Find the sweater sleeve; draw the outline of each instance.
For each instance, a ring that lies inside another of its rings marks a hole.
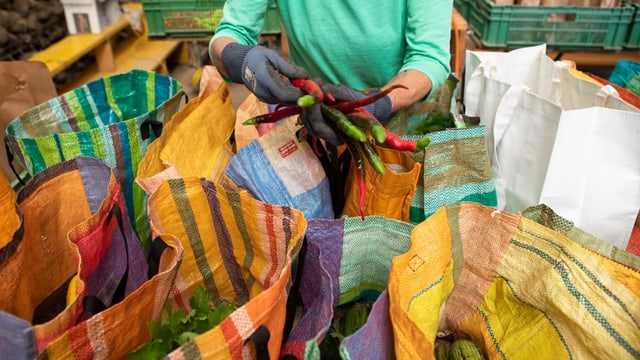
[[[266,12],[269,6],[270,0],[226,0],[223,9],[223,16],[211,40],[211,42],[220,37],[229,37],[244,45],[256,45],[264,24]]]
[[[432,89],[437,89],[446,79],[450,72],[450,51],[451,21],[453,5],[452,0],[407,0],[407,20],[406,39],[407,49],[401,71],[412,69],[421,72],[430,78],[433,84]]]

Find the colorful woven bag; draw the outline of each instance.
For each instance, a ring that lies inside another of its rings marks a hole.
[[[173,78],[158,73],[140,70],[133,71],[100,78],[34,107],[9,123],[6,129],[8,150],[32,176],[53,165],[80,156],[99,158],[115,170],[124,193],[130,219],[140,238],[146,246],[150,238],[144,205],[144,193],[134,182],[138,164],[143,157],[149,144],[161,133],[163,123],[169,120],[179,108],[183,92],[181,84]]]
[[[591,249],[589,244],[579,242],[579,235],[575,240],[518,214],[509,214],[477,203],[463,202],[443,207],[413,229],[410,251],[393,259],[389,281],[389,305],[396,359],[410,359],[423,358],[433,353],[435,338],[448,336],[471,339],[489,359],[636,359],[640,356],[640,259],[632,255],[610,257]]]
[[[93,316],[68,330],[45,348],[43,352],[39,354],[38,359],[123,359],[129,353],[145,343],[150,336],[148,323],[152,321],[158,321],[165,306],[168,295],[182,258],[183,250],[181,243],[176,238],[169,235],[165,235],[152,239],[149,261],[150,266],[149,274],[153,276],[135,291],[127,296],[120,302]]]
[[[200,94],[192,99],[178,111],[166,125],[161,136],[149,145],[148,149],[139,165],[136,181],[147,193],[151,193],[158,182],[164,177],[163,172],[170,168],[181,176],[190,176],[203,177],[215,182],[219,181],[232,155],[231,148],[231,138],[233,133],[235,117],[235,112],[232,104],[228,85],[220,78],[213,76],[210,69],[206,79],[202,77]]]
[[[415,160],[422,163],[422,176],[418,181],[417,189],[411,203],[410,222],[418,224],[439,209],[442,205],[465,201],[473,201],[488,206],[497,206],[497,198],[495,186],[492,177],[485,137],[486,128],[481,126],[467,128],[451,129],[429,133],[431,141],[424,151],[416,154],[410,154]]]
[[[99,159],[78,157],[50,167],[35,175],[18,194],[17,203],[23,218],[23,228],[14,232],[12,240],[0,248],[0,275],[4,279],[0,285],[0,310],[14,315],[32,324],[37,352],[41,353],[49,343],[80,322],[121,301],[147,280],[147,260],[139,240],[131,228],[118,182],[111,169]],[[9,213],[2,217],[10,219],[15,216]]]
[[[301,247],[307,224],[302,212],[293,208],[274,205],[258,201],[245,192],[227,192],[221,186],[201,178],[190,177],[164,180],[149,197],[149,216],[153,233],[157,235],[170,234],[180,239],[185,249],[184,258],[172,288],[169,303],[174,309],[181,308],[189,309],[189,300],[197,286],[202,286],[212,295],[214,306],[226,301],[241,306],[218,325],[168,355],[173,359],[230,359],[253,358],[266,355],[275,360],[278,356],[283,338],[287,299],[292,280],[292,265]],[[264,336],[256,338],[255,334],[268,335],[268,339]],[[261,347],[265,348],[264,352],[258,351]]]
[[[298,140],[296,132],[301,127],[297,125],[297,118],[292,117],[277,125],[266,133],[238,150],[225,170],[225,174],[234,184],[243,189],[248,190],[250,194],[258,200],[283,206],[291,206],[302,211],[307,219],[319,218],[330,219],[334,218],[328,179],[320,162],[307,142]]]
[[[367,216],[364,221],[359,217],[345,217],[333,220],[319,219],[310,219],[306,234],[306,248],[305,255],[299,266],[302,266],[299,289],[302,313],[282,349],[281,358],[288,359],[314,359],[325,358],[330,355],[321,353],[320,344],[327,337],[336,309],[360,299],[375,300],[373,307],[367,320],[367,325],[371,322],[377,323],[367,334],[361,345],[367,348],[369,356],[379,356],[393,350],[390,344],[391,336],[383,325],[388,319],[388,313],[384,303],[378,305],[378,301],[382,302],[387,298],[377,299],[379,294],[384,292],[387,287],[391,262],[393,258],[406,252],[409,247],[413,225],[408,223],[379,216]],[[349,350],[339,349],[342,353]]]
[[[414,161],[407,153],[375,145],[376,152],[385,165],[385,175],[378,174],[369,163],[365,160],[365,181],[366,191],[365,198],[364,215],[377,215],[405,222],[410,222],[411,204],[412,200],[415,195],[422,168],[421,163]],[[349,169],[346,184],[348,184],[345,190],[345,203],[340,216],[361,216],[360,209],[360,192],[358,188],[355,171],[355,167],[352,162]]]

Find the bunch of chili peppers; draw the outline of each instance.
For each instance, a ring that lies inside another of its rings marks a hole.
[[[300,114],[303,108],[319,104],[323,114],[331,123],[338,134],[344,141],[354,160],[359,192],[359,206],[362,219],[364,219],[366,192],[364,159],[366,158],[373,169],[381,175],[385,175],[385,168],[384,164],[377,154],[374,145],[369,140],[369,134],[377,144],[401,151],[421,152],[430,142],[429,137],[425,136],[419,139],[404,139],[383,126],[377,118],[368,111],[364,107],[385,96],[395,89],[403,87],[402,85],[395,85],[365,98],[353,101],[338,101],[330,94],[324,94],[317,83],[309,79],[292,79],[290,83],[308,93],[299,98],[296,105],[276,108],[274,112],[259,115],[243,121],[243,125],[252,125],[268,123],[272,123],[288,117]]]

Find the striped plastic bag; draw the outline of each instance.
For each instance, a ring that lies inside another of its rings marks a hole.
[[[416,154],[410,154],[414,159],[422,163],[422,175],[418,182],[418,186],[411,202],[410,215],[410,221],[415,224],[419,223],[437,211],[442,205],[465,201],[473,201],[488,206],[497,206],[496,188],[492,177],[485,137],[486,127],[480,126],[467,128],[451,129],[429,133],[431,141],[424,151]]]
[[[300,127],[297,123],[297,117],[290,117],[277,125],[262,136],[239,149],[226,168],[223,174],[235,185],[246,190],[258,200],[283,206],[291,206],[302,211],[307,219],[319,218],[328,219],[334,218],[334,212],[331,203],[331,196],[329,182],[321,163],[308,143],[298,139],[297,132]]]
[[[24,222],[21,228],[12,234],[12,240],[0,248],[0,275],[3,280],[0,286],[0,310],[19,317],[31,324],[37,352],[42,353],[48,344],[73,327],[90,317],[119,302],[138,288],[147,280],[147,260],[137,237],[131,228],[118,182],[111,169],[99,159],[78,157],[49,167],[36,175],[18,194],[14,214],[8,213],[2,217],[11,220],[17,213]],[[0,327],[0,343],[8,331],[1,322]],[[32,349],[22,349],[27,353],[32,353]]]
[[[161,133],[164,122],[169,120],[179,108],[183,92],[181,84],[177,80],[162,74],[141,70],[133,70],[128,72],[100,78],[34,107],[9,123],[6,129],[7,136],[5,140],[9,151],[30,174],[34,175],[55,164],[81,156],[99,158],[115,170],[124,192],[130,220],[140,239],[147,246],[149,238],[149,231],[144,204],[144,192],[133,182],[139,162],[143,157],[149,144]]]
[[[173,359],[233,359],[261,357],[267,355],[272,359],[277,359],[281,345],[286,314],[286,304],[292,281],[292,265],[301,247],[307,224],[302,212],[293,208],[263,203],[253,198],[246,192],[227,192],[219,185],[202,178],[188,177],[164,180],[149,197],[150,222],[154,235],[168,234],[178,237],[185,247],[184,259],[174,282],[168,302],[173,309],[189,309],[189,300],[197,286],[203,286],[212,295],[215,306],[225,301],[241,306],[218,325],[167,355]]]
[[[300,263],[300,276],[299,293],[302,311],[299,320],[292,330],[282,349],[281,359],[308,359],[335,358],[338,354],[329,354],[329,350],[320,343],[324,341],[337,341],[328,333],[337,309],[362,299],[374,302],[364,327],[354,335],[345,339],[348,346],[340,346],[341,357],[354,359],[361,358],[384,357],[393,351],[389,322],[386,288],[392,259],[408,250],[414,225],[380,216],[367,216],[364,221],[359,217],[345,217],[333,220],[321,219],[310,219],[306,234],[306,247],[305,254]],[[366,355],[361,357],[363,350]]]
[[[183,255],[183,249],[179,239],[169,235],[163,235],[155,238],[151,241],[149,261],[151,278],[122,301],[95,315],[75,326],[53,341],[38,355],[38,359],[74,359],[78,360],[101,359],[125,359],[127,354],[140,346],[149,338],[150,334],[148,323],[152,321],[158,321],[160,317]]]
[[[465,202],[444,206],[414,229],[410,249],[393,260],[388,287],[390,315],[394,335],[395,359],[423,358],[433,353],[435,338],[449,336],[472,339],[488,359],[636,359],[640,357],[640,258],[628,254],[622,257],[591,250],[589,243],[582,243],[518,214],[510,214],[476,203]]]
[[[136,183],[142,187],[147,193],[152,193],[161,180],[168,177],[196,176],[203,177],[215,182],[219,181],[225,168],[232,155],[230,138],[232,137],[235,117],[235,112],[232,104],[228,86],[216,71],[207,66],[208,71],[204,73],[201,82],[199,95],[192,99],[178,111],[166,125],[161,136],[150,145],[139,165],[136,179]]]

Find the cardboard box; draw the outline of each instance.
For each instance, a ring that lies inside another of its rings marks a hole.
[[[100,33],[107,27],[117,21],[122,14],[118,0],[61,0],[65,13],[65,17],[69,33],[71,34],[84,33]]]

